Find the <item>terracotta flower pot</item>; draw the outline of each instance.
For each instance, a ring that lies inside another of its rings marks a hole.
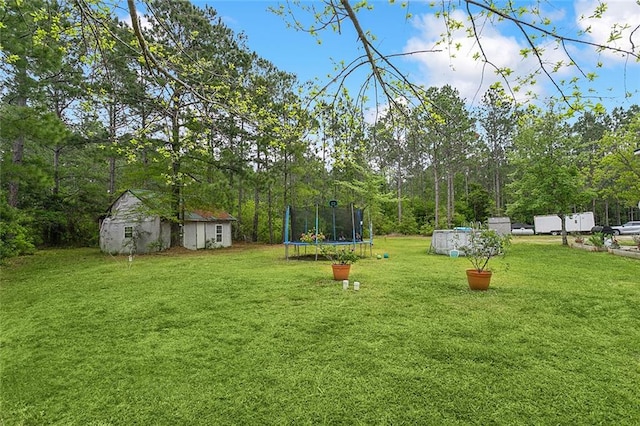
[[[492,271],[478,271],[473,269],[466,270],[469,288],[472,290],[487,290],[489,286],[492,274]]]
[[[335,280],[343,280],[348,279],[351,265],[349,264],[332,264],[334,279]]]

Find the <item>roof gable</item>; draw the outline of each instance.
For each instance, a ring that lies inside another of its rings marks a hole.
[[[157,215],[163,217],[170,217],[170,203],[168,199],[161,194],[153,191],[140,189],[127,189],[111,204],[107,210],[107,215],[112,216],[126,214],[128,215],[133,213],[147,215]]]

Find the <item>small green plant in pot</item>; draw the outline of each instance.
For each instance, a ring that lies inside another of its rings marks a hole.
[[[344,247],[344,246],[341,247],[333,245],[325,244],[320,245],[320,253],[324,256],[334,264],[345,264],[349,265],[357,262],[360,258],[356,252],[353,246]]]
[[[334,280],[341,280],[348,279],[351,265],[357,262],[360,258],[355,251],[355,247],[350,246],[348,247],[323,244],[320,247],[321,254],[331,261],[334,276]]]
[[[467,244],[460,249],[473,266],[473,269],[467,269],[467,275],[469,286],[472,290],[486,290],[489,286],[492,273],[488,268],[490,260],[495,257],[504,255],[510,244],[510,234],[501,235],[494,230],[486,228],[472,229]]]

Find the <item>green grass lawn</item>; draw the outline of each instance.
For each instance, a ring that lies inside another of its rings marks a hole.
[[[0,294],[1,425],[125,425],[408,424],[487,424],[640,425],[640,260],[561,247],[558,238],[517,238],[506,258],[493,261],[495,272],[489,292],[469,292],[464,271],[470,265],[467,260],[427,254],[428,238],[378,238],[373,253],[389,253],[389,259],[368,258],[352,266],[351,280],[361,281],[361,291],[345,290],[331,279],[331,268],[327,261],[285,260],[283,247],[248,246],[194,253],[177,252],[136,257],[130,266],[125,257],[112,257],[91,249],[43,251],[3,267]]]

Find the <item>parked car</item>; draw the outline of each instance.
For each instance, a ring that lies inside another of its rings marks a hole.
[[[599,233],[603,233],[605,235],[613,235],[614,231],[612,227],[607,225],[601,226],[603,225],[597,225],[593,227],[592,227],[590,233],[591,231],[591,234]]]
[[[614,226],[612,227],[614,235],[628,234],[640,234],[640,221],[630,221],[620,226]]]

